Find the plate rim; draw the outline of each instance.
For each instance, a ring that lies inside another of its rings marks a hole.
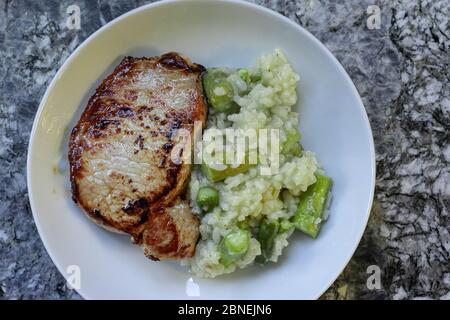
[[[31,178],[32,174],[31,156],[33,153],[33,147],[37,129],[44,108],[51,93],[60,77],[66,70],[71,63],[87,45],[96,37],[106,29],[124,19],[141,11],[176,3],[196,2],[201,4],[210,0],[163,0],[140,6],[113,19],[101,27],[84,40],[69,56],[59,68],[47,87],[45,92],[41,99],[39,106],[34,118],[28,144],[26,169],[28,198],[34,222],[40,238],[43,243],[47,253],[58,270],[67,282],[68,275],[64,271],[61,265],[53,254],[48,243],[37,216]],[[353,249],[349,253],[342,267],[337,268],[329,283],[325,284],[312,299],[315,300],[321,297],[326,290],[332,285],[343,271],[350,261],[360,243],[367,226],[373,204],[376,180],[376,158],[373,134],[367,113],[360,95],[354,83],[344,68],[339,61],[326,46],[307,30],[297,23],[291,20],[285,16],[269,8],[253,3],[240,0],[214,0],[218,3],[230,3],[237,6],[243,6],[254,10],[261,11],[282,20],[301,32],[322,49],[329,59],[334,62],[340,72],[349,83],[352,92],[357,98],[357,102],[362,112],[365,126],[370,137],[369,144],[371,162],[371,177],[372,183],[368,202],[364,220],[364,226],[359,233]],[[88,294],[81,289],[76,289],[77,293],[83,298],[87,300],[91,300]]]

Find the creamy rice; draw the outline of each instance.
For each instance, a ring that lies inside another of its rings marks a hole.
[[[262,218],[279,219],[288,219],[295,214],[298,203],[298,195],[316,181],[315,175],[320,169],[314,154],[307,151],[296,152],[284,149],[288,139],[299,139],[298,114],[291,110],[297,101],[296,87],[299,77],[292,69],[283,53],[278,49],[272,53],[261,56],[249,70],[250,76],[261,77],[258,81],[247,83],[235,72],[227,78],[232,85],[235,93],[234,100],[240,107],[239,113],[228,115],[217,113],[210,107],[206,130],[230,128],[239,129],[279,129],[280,146],[281,150],[279,172],[272,176],[261,175],[259,165],[252,167],[249,171],[227,178],[223,181],[212,183],[205,177],[197,166],[194,167],[189,186],[189,192],[193,209],[201,218],[201,237],[194,257],[185,261],[194,274],[203,277],[215,277],[253,264],[258,256],[262,254],[260,244],[253,234],[246,254],[231,264],[225,266],[220,261],[220,251],[219,244],[223,236],[244,221],[256,229]],[[195,201],[198,190],[203,186],[213,186],[220,192],[220,205],[204,216]],[[268,260],[276,263],[293,231],[292,228],[276,236],[272,254]]]

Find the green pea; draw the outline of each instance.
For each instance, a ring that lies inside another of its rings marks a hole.
[[[246,230],[239,229],[235,229],[227,234],[221,241],[220,245],[221,255],[221,263],[228,265],[237,260],[243,257],[248,250],[250,242],[250,232]]]
[[[249,75],[249,71],[246,69],[240,69],[238,72],[239,75],[241,79],[247,83],[249,83],[251,80]]]
[[[215,188],[211,187],[201,187],[198,192],[197,194],[196,201],[199,206],[204,210],[208,212],[215,208],[219,203],[219,194],[217,190]]]

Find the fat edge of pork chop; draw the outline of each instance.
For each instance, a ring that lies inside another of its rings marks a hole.
[[[199,65],[191,63],[176,53],[168,53],[159,57],[145,58],[126,57],[101,84],[93,95],[71,135],[69,145],[70,174],[73,199],[93,221],[110,231],[130,234],[134,242],[142,247],[146,255],[155,260],[183,258],[193,256],[199,234],[197,217],[190,211],[188,201],[178,199],[184,189],[190,173],[190,163],[175,164],[170,156],[175,144],[180,142],[177,129],[186,129],[192,134],[195,121],[206,122],[206,105],[202,92],[201,77],[205,69]],[[190,146],[181,149],[181,154]]]

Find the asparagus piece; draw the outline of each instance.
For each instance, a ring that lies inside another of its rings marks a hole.
[[[272,254],[275,237],[277,236],[279,229],[279,224],[278,220],[271,220],[265,219],[261,224],[259,228],[258,236],[257,238],[260,243],[262,252],[265,259],[269,259]]]
[[[307,191],[301,194],[297,211],[292,220],[297,229],[298,229],[310,236],[316,238],[320,230],[322,220],[327,200],[332,184],[331,178],[320,175],[316,175],[317,181],[307,189]]]
[[[239,108],[233,100],[234,92],[231,84],[227,79],[228,74],[229,76],[229,71],[221,68],[209,68],[203,78],[203,87],[209,103],[215,110],[219,112],[230,113],[235,113]]]
[[[240,165],[234,168],[235,167],[228,166],[223,170],[217,170],[209,167],[205,164],[202,164],[202,171],[205,176],[212,182],[217,182],[223,180],[228,177],[236,175],[247,171],[250,169],[251,165],[247,163],[244,163]]]
[[[287,154],[291,152],[295,155],[297,156],[301,154],[301,148],[299,142],[300,138],[300,134],[296,129],[296,131],[288,133],[286,139],[286,140],[283,145],[281,151],[283,154]]]

